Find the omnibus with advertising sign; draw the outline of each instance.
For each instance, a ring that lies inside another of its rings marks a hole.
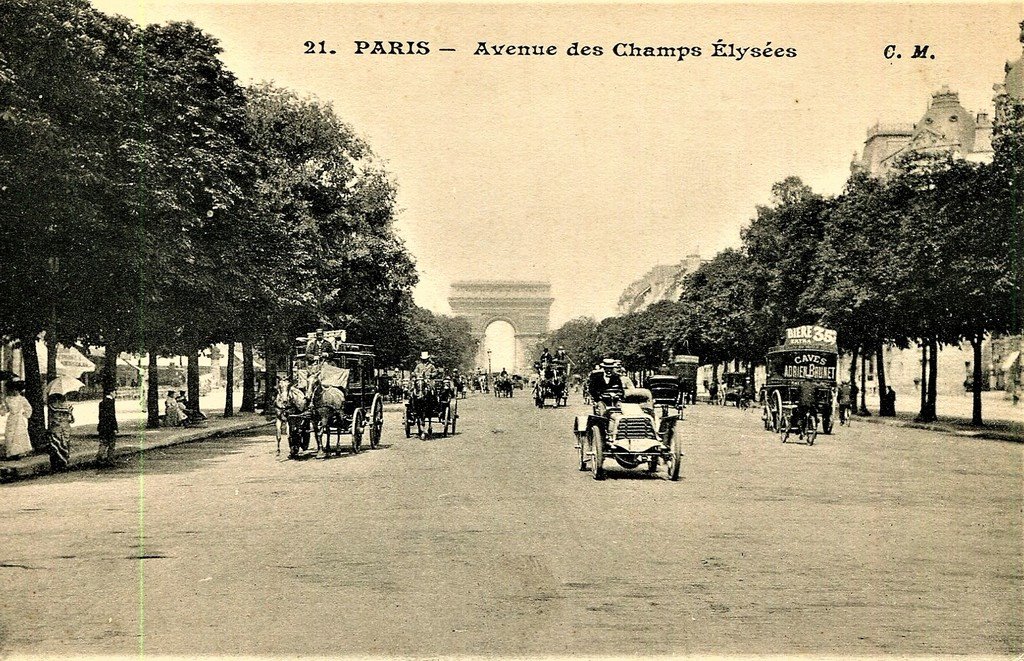
[[[792,432],[798,432],[811,445],[817,432],[817,421],[823,433],[830,434],[833,428],[834,401],[837,383],[838,355],[836,331],[818,326],[804,326],[787,329],[784,343],[769,350],[766,356],[766,381],[761,393],[761,399],[765,429],[780,434],[784,442]],[[812,387],[815,403],[815,429],[796,429],[800,421],[795,418],[800,389]]]

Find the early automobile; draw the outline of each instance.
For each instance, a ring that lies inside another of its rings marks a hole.
[[[651,382],[652,389],[630,389],[623,391],[606,391],[594,405],[591,415],[577,416],[574,422],[574,433],[579,453],[579,470],[584,471],[590,469],[594,478],[599,480],[605,477],[604,463],[606,459],[612,459],[623,468],[634,469],[643,466],[650,473],[655,473],[664,466],[666,478],[673,481],[679,478],[682,453],[682,411],[678,377],[665,377],[660,381]]]
[[[307,360],[303,349],[299,348],[294,355],[291,372],[293,382],[306,401],[304,408],[289,415],[289,445],[292,457],[300,450],[308,449],[311,434],[315,437],[318,449],[327,455],[342,453],[341,436],[348,436],[350,441],[346,445],[353,454],[362,451],[364,436],[368,436],[369,448],[377,448],[382,437],[384,400],[379,388],[378,375],[372,346],[335,340],[317,359]]]
[[[798,434],[801,439],[812,446],[819,429],[826,434],[832,433],[838,357],[835,331],[818,326],[804,326],[787,329],[784,343],[769,350],[766,356],[766,381],[761,393],[762,413],[765,429],[779,434],[782,441],[786,442],[791,434]],[[813,392],[814,409],[801,421],[797,415],[801,387],[804,392]]]

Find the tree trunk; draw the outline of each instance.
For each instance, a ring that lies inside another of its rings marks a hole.
[[[860,406],[858,414],[862,416],[870,416],[870,413],[866,405],[866,381],[867,365],[868,351],[866,350],[861,356],[861,373],[860,377],[861,381],[860,394]]]
[[[243,388],[241,404],[239,410],[241,412],[251,413],[255,411],[255,377],[253,361],[253,350],[251,342],[246,342],[242,344],[243,350]]]
[[[31,445],[35,451],[40,452],[45,450],[48,446],[45,418],[45,405],[42,378],[39,367],[38,356],[36,348],[36,335],[21,338],[21,345],[25,378],[25,396],[31,405],[32,411],[28,424]]]
[[[147,420],[146,427],[151,429],[160,427],[159,410],[160,396],[159,389],[159,380],[156,348],[150,347],[148,351],[147,388],[146,409],[147,407]]]
[[[927,417],[929,422],[937,420],[937,373],[938,351],[938,343],[936,339],[932,339],[930,343],[930,356],[928,380]]]
[[[914,421],[925,421],[927,410],[927,392],[928,388],[927,384],[928,370],[928,349],[929,345],[926,340],[922,340],[921,347],[921,363],[920,386],[920,410]]]
[[[859,347],[854,347],[851,354],[851,361],[849,371],[849,381],[852,387],[856,385],[857,378],[857,362],[859,358]],[[854,401],[854,406],[857,404]]]
[[[227,351],[226,376],[225,405],[224,412],[224,417],[232,417],[234,414],[233,393],[234,387],[234,363],[235,359],[234,354],[235,343],[229,341]]]
[[[887,392],[887,386],[884,362],[884,343],[878,342],[876,351],[877,359],[876,357],[877,365],[876,369],[879,394],[879,416],[892,417],[896,415],[894,403],[890,401]]]
[[[191,411],[199,412],[200,408],[199,399],[200,393],[199,354],[199,350],[191,350],[187,358],[187,373],[186,377],[188,406]]]
[[[263,389],[263,411],[268,410],[273,402],[273,398],[276,387],[276,383],[272,375],[272,366],[277,366],[277,359],[276,355],[272,357],[271,340],[269,336],[265,336],[263,345],[264,349],[264,361],[265,365]]]
[[[104,363],[101,375],[101,386],[104,393],[113,392],[117,387],[117,361],[118,353],[112,344],[108,343],[104,346]]]
[[[56,368],[58,348],[57,350],[56,333],[52,327],[45,333],[45,345],[47,349],[47,357],[45,378],[42,383],[47,383],[58,376]]]
[[[981,392],[982,394],[982,349],[983,335],[980,334],[971,339],[974,363],[973,367],[972,406],[972,425],[977,426],[983,426]]]

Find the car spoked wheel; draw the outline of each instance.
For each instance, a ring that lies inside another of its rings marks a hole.
[[[667,478],[671,481],[675,481],[679,479],[681,465],[682,451],[681,445],[682,437],[682,428],[681,421],[677,420],[673,425],[671,432],[671,436],[669,446],[669,455],[666,462],[666,468]]]
[[[592,465],[592,472],[595,480],[602,480],[605,476],[603,465],[604,459],[604,435],[600,427],[592,426],[590,432],[590,442],[593,450]]]

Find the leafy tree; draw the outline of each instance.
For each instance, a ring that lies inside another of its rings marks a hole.
[[[579,317],[566,322],[562,326],[548,334],[540,345],[556,348],[560,346],[564,347],[575,367],[576,372],[587,373],[593,365],[599,362],[602,358],[598,345],[598,324],[592,317]]]

